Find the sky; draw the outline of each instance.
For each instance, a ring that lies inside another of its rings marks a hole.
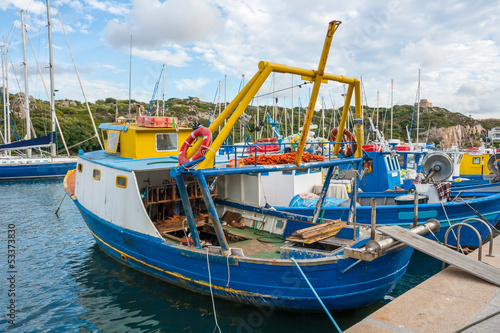
[[[364,0],[354,1],[322,0],[133,0],[129,1],[101,0],[51,0],[56,99],[84,100],[59,17],[59,11],[87,100],[91,102],[109,97],[129,100],[129,80],[131,99],[149,103],[157,81],[159,99],[197,97],[204,101],[230,101],[257,71],[261,60],[310,69],[317,69],[329,22],[335,20],[342,22],[334,35],[325,72],[362,79],[364,91],[363,101],[372,107],[391,107],[391,78],[393,82],[393,104],[411,104],[416,102],[420,69],[420,97],[427,99],[434,105],[478,119],[500,118],[500,31],[497,20],[500,15],[500,1],[459,1]],[[7,46],[9,90],[12,94],[25,89],[20,16],[19,10],[24,11],[27,30],[33,49],[27,41],[28,92],[36,98],[48,100],[33,56],[38,60],[45,82],[49,83],[47,16],[45,0],[0,0],[0,36],[5,36]],[[270,92],[274,91],[280,107],[307,106],[313,84],[299,86],[301,78],[278,74],[268,80],[259,93],[259,105],[272,104]],[[343,105],[343,84],[329,83],[321,86],[316,107],[332,108]],[[165,76],[159,77],[166,63]]]

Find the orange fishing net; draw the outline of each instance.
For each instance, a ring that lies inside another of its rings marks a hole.
[[[289,153],[272,155],[261,155],[257,156],[257,164],[260,165],[283,164],[287,164],[292,163],[295,161],[296,152]],[[318,161],[323,161],[325,160],[324,156],[320,155],[314,155],[307,153],[303,153],[301,161],[305,162]],[[238,165],[255,165],[255,156],[250,157],[238,159]],[[230,161],[229,165],[234,166],[235,162],[234,159]]]

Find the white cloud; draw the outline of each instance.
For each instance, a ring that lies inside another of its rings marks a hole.
[[[415,99],[419,67],[422,71],[421,85],[423,98],[427,98],[435,105],[459,112],[495,116],[498,111],[495,94],[500,88],[500,45],[500,31],[496,20],[500,13],[500,5],[489,1],[470,2],[451,0],[430,2],[391,0],[362,0],[354,7],[348,2],[286,0],[207,0],[203,1],[187,0],[132,0],[128,2],[93,0],[59,0],[60,8],[77,8],[80,2],[85,9],[67,25],[76,30],[88,33],[89,39],[96,35],[96,28],[104,27],[94,49],[101,48],[103,53],[129,55],[130,35],[133,35],[133,57],[160,65],[166,61],[169,66],[185,68],[184,73],[194,68],[188,75],[191,79],[197,76],[207,82],[207,88],[226,73],[236,82],[243,72],[249,79],[257,70],[257,63],[262,60],[313,69],[317,67],[323,44],[328,22],[334,19],[343,21],[334,36],[326,71],[358,78],[362,76],[369,106],[376,104],[376,93],[380,90],[380,106],[388,106],[391,77],[395,88],[394,101],[398,104],[412,104]],[[330,92],[340,105],[342,85],[330,84],[321,87],[320,94],[327,96]],[[149,91],[160,70],[155,68],[141,87]],[[14,0],[0,2],[0,9],[18,7]],[[279,78],[277,90],[290,85],[290,78]],[[470,86],[486,87],[485,91],[468,94]],[[307,104],[308,89],[302,88],[300,94],[303,104]],[[33,8],[44,7],[43,1],[27,1]],[[108,50],[100,42],[113,48]],[[290,96],[290,90],[281,94]],[[191,85],[182,85],[184,90]],[[108,58],[102,62],[111,63]]]
[[[181,91],[187,91],[194,90],[194,91],[202,89],[208,82],[208,79],[199,78],[197,79],[188,79],[174,80],[174,82],[177,86],[177,88]]]

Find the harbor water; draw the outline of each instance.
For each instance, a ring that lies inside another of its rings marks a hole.
[[[1,309],[0,332],[213,332],[217,322],[222,332],[273,332],[336,331],[326,313],[289,313],[266,308],[256,308],[215,299],[215,314],[211,298],[176,287],[124,266],[109,257],[97,246],[76,207],[63,189],[61,178],[41,180],[7,181],[0,182],[1,245],[0,302]],[[422,254],[414,253],[406,274],[395,290],[383,300],[369,306],[355,310],[333,313],[334,318],[342,329],[348,328],[396,297],[440,270],[440,262]]]

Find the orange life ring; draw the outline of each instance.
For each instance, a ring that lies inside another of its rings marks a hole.
[[[204,127],[199,127],[191,133],[183,144],[180,150],[178,158],[179,164],[180,165],[187,163],[200,158],[206,154],[210,145],[212,137],[212,133],[208,128]],[[186,156],[187,151],[191,145],[198,137],[202,137],[203,139],[201,146],[198,150],[191,158],[187,159]]]
[[[256,143],[273,142],[277,142],[278,141],[276,137],[275,139],[274,137],[272,138],[260,138],[256,140]]]
[[[341,152],[344,156],[349,157],[353,155],[353,152],[357,150],[357,144],[355,143],[348,143],[350,144],[345,144],[344,147]],[[355,142],[356,140],[355,136],[348,130],[344,128],[343,137],[343,141],[346,142]],[[330,141],[336,141],[337,136],[338,132],[338,128],[335,128],[331,131],[330,136]]]

